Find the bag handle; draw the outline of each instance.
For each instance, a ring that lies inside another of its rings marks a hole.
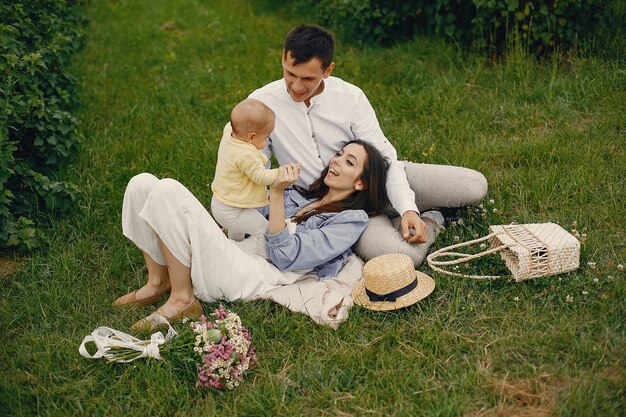
[[[439,249],[427,256],[427,261],[431,269],[437,272],[448,275],[453,276],[476,279],[497,279],[502,277],[500,276],[486,275],[472,275],[453,272],[445,270],[439,267],[440,266],[454,265],[467,262],[493,253],[496,253],[508,247],[510,245],[503,244],[497,247],[486,250],[476,254],[470,254],[459,252],[454,252],[451,250],[472,245],[492,238],[499,233],[492,233],[487,236],[452,245]],[[438,261],[436,259],[441,257],[456,257],[456,259],[445,261]]]

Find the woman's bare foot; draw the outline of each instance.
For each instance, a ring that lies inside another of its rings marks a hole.
[[[156,284],[152,279],[148,278],[148,283],[135,292],[138,299],[153,297],[157,295],[160,295],[170,290],[170,286],[162,281]]]
[[[165,304],[160,307],[156,312],[171,321],[176,321],[185,317],[190,318],[196,318],[203,314],[202,308],[198,300],[193,296],[189,297],[173,299],[173,297],[170,297]]]
[[[122,307],[141,306],[153,304],[159,301],[161,294],[169,290],[169,285],[168,285],[162,281],[158,284],[149,279],[147,284],[138,290],[130,292],[119,298],[112,303],[112,306],[117,307]]]
[[[169,300],[154,313],[138,321],[130,327],[134,331],[144,331],[153,330],[161,325],[163,325],[156,320],[156,314],[164,317],[171,323],[177,322],[184,318],[196,319],[202,315],[203,313],[202,307],[199,301],[194,297],[189,301],[178,300],[178,301]]]

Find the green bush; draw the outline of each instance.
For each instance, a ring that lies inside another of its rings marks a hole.
[[[360,44],[369,43],[384,44],[395,38],[407,36],[413,32],[414,23],[417,16],[414,1],[392,0],[388,1],[370,0],[321,0],[317,1],[305,0],[300,0],[295,3],[295,7],[298,12],[310,13],[313,19],[338,31],[346,38]]]
[[[0,248],[30,249],[42,244],[43,236],[37,229],[34,222],[41,219],[44,213],[63,213],[71,208],[79,194],[75,186],[51,179],[77,147],[79,140],[75,119],[70,112],[75,107],[76,79],[66,71],[71,57],[82,45],[82,29],[84,21],[80,2],[57,0],[3,1],[0,6],[0,124]]]
[[[604,0],[541,0],[537,1],[509,0],[473,0],[475,14],[471,21],[471,26],[468,30],[455,33],[463,43],[478,42],[479,45],[495,49],[495,52],[503,52],[510,41],[519,42],[532,52],[540,54],[558,49],[567,50],[575,46],[585,47],[583,42],[593,39],[598,39],[611,35],[605,32],[606,27],[620,28],[619,20],[624,23],[624,13],[617,15],[617,3]]]
[[[309,13],[311,18],[336,30],[347,39],[360,43],[384,44],[394,39],[419,33],[445,35],[466,46],[501,54],[510,44],[521,44],[534,54],[543,54],[557,49],[566,50],[587,40],[608,39],[617,36],[623,37],[621,31],[626,21],[626,6],[618,0],[444,0],[410,0],[404,1],[364,0],[300,0],[295,3],[297,11]]]

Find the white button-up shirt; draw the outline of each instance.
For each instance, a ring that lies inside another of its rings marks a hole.
[[[269,157],[272,152],[280,164],[299,162],[302,166],[300,178],[296,184],[307,187],[318,178],[321,172],[340,148],[352,139],[360,139],[372,143],[391,162],[386,187],[391,203],[398,213],[403,214],[409,210],[418,211],[415,202],[415,196],[407,181],[403,163],[398,161],[396,150],[388,141],[381,129],[372,106],[361,89],[336,77],[324,78],[324,90],[319,94],[311,98],[309,108],[302,102],[295,102],[288,93],[284,79],[277,80],[256,90],[248,96],[262,102],[275,112],[275,127],[265,151]]]

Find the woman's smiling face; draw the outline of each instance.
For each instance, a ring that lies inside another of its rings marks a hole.
[[[352,191],[365,189],[366,185],[361,178],[364,171],[365,164],[367,163],[367,153],[365,149],[362,145],[355,143],[350,143],[340,150],[337,153],[330,161],[328,172],[324,179],[324,183],[331,189],[338,191]]]

